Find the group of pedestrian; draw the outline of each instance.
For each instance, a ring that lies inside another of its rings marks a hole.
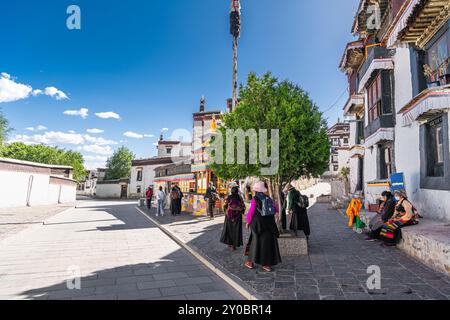
[[[366,240],[372,242],[372,241],[381,240],[383,246],[396,246],[402,238],[401,229],[405,227],[418,224],[420,216],[414,206],[408,199],[406,192],[403,190],[396,190],[393,195],[389,190],[382,193],[382,201],[377,215],[372,218],[369,224],[370,231]]]
[[[182,211],[182,200],[184,196],[182,191],[178,185],[174,185],[171,189],[169,196],[170,200],[170,208],[172,216],[180,215]],[[156,194],[157,210],[156,216],[164,216],[166,204],[168,197],[164,190],[162,186],[160,186]],[[146,191],[146,196],[147,208],[150,210],[152,206],[152,201],[154,194],[153,188],[149,187]]]
[[[244,266],[249,269],[255,269],[255,264],[261,265],[264,272],[271,272],[273,267],[282,262],[278,241],[280,233],[276,220],[276,215],[280,213],[278,208],[273,199],[269,196],[267,184],[263,182],[257,182],[253,187],[254,196],[252,196],[250,207],[246,216],[246,228],[250,233],[244,254],[247,258]],[[238,186],[232,186],[230,195],[225,199],[224,206],[225,218],[224,225],[220,241],[228,246],[232,251],[236,251],[238,247],[243,246],[243,220],[246,210],[245,202],[240,194]],[[308,199],[304,196],[290,184],[286,190],[287,203],[286,200],[283,207],[291,217],[291,221],[290,228],[297,237],[298,230],[303,230],[308,238],[310,231],[307,209],[309,205]]]

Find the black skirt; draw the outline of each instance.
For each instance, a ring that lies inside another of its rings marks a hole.
[[[308,236],[310,235],[310,227],[309,220],[307,212],[307,209],[301,208],[300,208],[296,210],[295,211],[291,216],[290,230],[295,231],[300,231],[300,230],[304,231],[305,235]]]
[[[220,241],[222,243],[236,247],[240,247],[243,246],[243,242],[242,219],[242,215],[239,215],[234,221],[225,216],[225,219],[222,233]]]
[[[252,261],[256,264],[264,266],[274,266],[281,263],[281,257],[278,242],[279,233],[275,221],[274,217],[262,217],[258,214],[255,214],[252,223],[252,239],[250,247],[249,258]]]

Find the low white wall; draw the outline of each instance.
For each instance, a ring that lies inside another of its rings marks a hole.
[[[25,163],[14,160],[8,160],[2,159],[0,170],[0,208],[6,208],[30,206],[47,205],[62,203],[74,203],[76,198],[76,182],[70,179],[66,179],[59,177],[51,177],[49,169],[47,174],[45,171],[45,165]],[[51,179],[59,181],[55,183],[51,183]],[[60,193],[60,184],[61,186],[61,196]]]
[[[120,198],[121,194],[121,185],[119,184],[99,184],[97,185],[96,196],[99,198]]]

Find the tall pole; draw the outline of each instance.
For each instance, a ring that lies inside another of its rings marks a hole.
[[[241,9],[240,0],[232,0],[232,3],[230,15],[230,32],[233,37],[233,82],[232,86],[233,90],[232,97],[232,111],[234,110],[238,102],[238,95],[237,91],[238,85],[238,65],[237,61],[238,45],[238,38],[240,37],[241,27]]]
[[[235,36],[233,39],[233,84],[232,103],[232,111],[235,110],[236,104],[237,106],[237,101],[238,97],[237,97],[238,77],[237,62],[238,62],[237,58],[238,44],[238,40]]]

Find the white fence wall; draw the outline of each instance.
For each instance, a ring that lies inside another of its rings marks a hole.
[[[76,181],[67,178],[57,177],[51,176],[49,167],[41,164],[36,164],[14,160],[5,159],[1,159],[0,166],[0,208],[23,207],[28,205],[33,206],[63,203],[74,203],[76,199]]]

